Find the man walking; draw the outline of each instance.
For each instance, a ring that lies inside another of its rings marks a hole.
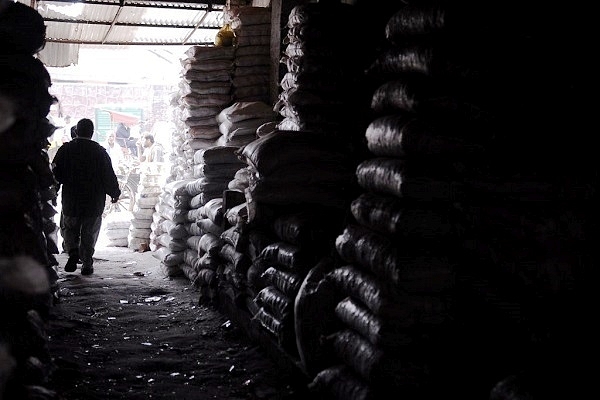
[[[53,171],[56,179],[62,186],[62,205],[60,225],[61,234],[64,241],[64,250],[68,253],[69,258],[65,266],[65,272],[74,272],[77,267],[77,260],[82,259],[81,275],[89,275],[93,273],[93,256],[102,221],[102,217],[107,195],[111,197],[111,202],[116,202],[121,194],[116,176],[109,155],[101,145],[91,139],[94,132],[94,125],[90,119],[85,118],[78,121],[76,128],[77,137],[66,143],[58,149],[53,162]]]

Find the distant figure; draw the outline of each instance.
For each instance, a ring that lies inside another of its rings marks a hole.
[[[124,160],[124,156],[123,149],[115,141],[115,133],[108,133],[107,140],[104,146],[111,159],[113,169],[117,174],[119,170],[119,164]]]
[[[138,152],[142,152],[139,159],[142,162],[164,162],[164,150],[161,144],[154,141],[154,136],[150,134],[145,134],[142,138],[140,142],[138,142]]]
[[[119,123],[115,131],[116,136],[117,140],[128,139],[130,136],[130,128],[128,127],[123,123]]]
[[[70,133],[71,139],[75,139],[73,138],[77,137],[77,130],[76,125],[73,125],[70,129]]]
[[[53,171],[56,179],[62,187],[62,207],[60,221],[60,229],[69,258],[65,266],[65,272],[74,272],[77,268],[77,260],[81,260],[83,264],[81,270],[81,275],[89,275],[93,273],[93,257],[102,221],[102,215],[105,205],[107,195],[111,197],[111,202],[117,202],[121,193],[115,173],[112,167],[111,160],[106,150],[99,144],[91,139],[94,132],[94,123],[89,119],[85,118],[78,121],[77,126],[77,137],[61,146],[58,150],[53,161]]]
[[[50,145],[48,148],[48,155],[51,163],[58,149],[65,143],[71,140],[75,137],[74,135],[75,125],[69,127],[70,116],[66,116],[64,119],[64,125],[61,127],[56,129],[54,133],[48,138]],[[69,135],[69,130],[70,132],[70,138]]]
[[[70,126],[71,118],[68,114],[64,119],[64,126],[61,130],[62,132],[61,140],[62,144],[63,144],[73,139],[72,133],[73,131],[72,129],[74,128]]]
[[[135,157],[139,156],[138,155],[138,150],[136,146],[135,140],[131,138],[131,132],[130,128],[123,123],[119,123],[116,129],[115,134],[117,144],[124,148],[128,149],[131,154]]]

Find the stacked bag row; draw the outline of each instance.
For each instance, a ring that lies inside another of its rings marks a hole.
[[[213,273],[202,271],[207,268],[215,272],[217,263],[214,257],[215,244],[217,244],[223,229],[222,221],[219,217],[219,212],[224,193],[235,172],[244,165],[237,157],[235,153],[238,148],[234,146],[217,146],[197,151],[194,157],[196,174],[198,178],[194,181],[190,181],[187,185],[188,194],[193,197],[190,203],[190,211],[194,212],[195,218],[189,239],[187,269],[193,273],[188,273],[188,278],[207,295],[213,300],[214,296],[208,289],[214,287]]]
[[[219,130],[222,134],[218,141],[225,144],[209,146],[196,150],[192,159],[192,177],[185,180],[185,194],[190,200],[188,204],[190,218],[186,221],[193,225],[188,227],[187,245],[185,262],[180,266],[187,277],[197,286],[207,293],[209,301],[214,300],[214,293],[207,287],[213,287],[214,280],[212,275],[199,270],[203,268],[203,262],[209,259],[208,267],[215,269],[216,262],[204,256],[205,252],[196,242],[202,235],[211,234],[220,235],[221,222],[212,221],[208,216],[213,216],[217,213],[206,213],[210,208],[216,206],[215,201],[222,200],[224,192],[238,170],[246,166],[239,158],[236,153],[240,144],[252,142],[256,137],[256,131],[259,126],[275,118],[275,114],[272,109],[262,102],[237,102],[222,110],[215,119],[219,126]]]
[[[276,124],[279,119],[278,114],[266,103],[259,101],[247,101],[243,102],[235,102],[230,106],[222,110],[216,117],[219,126],[219,130],[222,135],[219,141],[222,145],[241,147],[255,140],[260,134],[263,131],[267,132],[272,129],[272,125]]]
[[[216,248],[210,235],[220,236],[222,227],[210,219],[215,213],[205,212],[214,208],[238,170],[246,165],[233,153],[240,147],[253,141],[257,136],[257,130],[260,126],[277,118],[277,113],[265,103],[254,99],[263,97],[269,78],[268,46],[265,60],[265,46],[260,46],[251,38],[255,35],[270,37],[270,12],[262,8],[242,7],[230,10],[229,16],[237,34],[246,52],[238,56],[237,41],[219,40],[215,47],[194,46],[186,51],[186,57],[182,62],[183,67],[182,80],[176,102],[175,118],[183,125],[178,139],[172,140],[176,150],[175,164],[168,179],[168,185],[177,185],[177,194],[167,189],[160,200],[159,210],[169,212],[173,202],[183,208],[181,218],[169,228],[178,230],[176,243],[164,233],[153,232],[153,246],[157,246],[157,239],[161,237],[163,244],[168,241],[170,250],[160,250],[160,258],[164,261],[167,254],[170,265],[177,260],[177,266],[169,265],[170,273],[182,272],[196,287],[202,290],[202,298],[214,301],[214,274],[217,263],[206,254],[206,243],[211,243],[209,255],[213,256]],[[231,83],[236,84],[246,101],[233,102],[238,91]],[[154,226],[158,228],[164,224],[163,217],[157,216]],[[178,196],[177,202],[172,200],[172,195]],[[224,28],[230,28],[228,23]]]
[[[45,66],[35,56],[45,45],[45,27],[43,18],[35,9],[19,2],[0,2],[0,136],[3,142],[0,151],[0,295],[0,399],[58,399],[57,394],[46,387],[54,363],[48,351],[47,323],[50,309],[59,298],[58,266],[57,227],[55,223],[58,187],[51,170],[47,150],[50,144],[48,140],[56,128],[47,119],[50,109],[58,100],[49,93],[51,78]]]
[[[161,269],[164,275],[170,277],[184,275],[181,266],[184,260],[186,245],[186,240],[189,235],[189,231],[196,218],[196,214],[190,213],[191,196],[187,193],[186,184],[192,180],[178,180],[165,183],[152,217],[150,240],[150,248],[154,257],[159,260]]]
[[[232,76],[233,92],[233,98],[235,102],[257,102],[270,103],[271,60],[270,55],[271,25],[271,7],[253,7],[247,6],[235,7],[231,6],[225,12],[224,17],[234,32],[235,64]]]
[[[196,222],[200,217],[201,207],[213,197],[222,196],[222,185],[226,188],[227,180],[221,177],[217,167],[206,163],[201,153],[208,149],[225,146],[223,130],[217,118],[218,114],[232,102],[232,78],[234,49],[229,42],[228,45],[208,46],[193,46],[188,49],[182,62],[181,82],[179,90],[173,97],[172,102],[176,127],[171,139],[173,151],[170,161],[171,169],[160,197],[153,218],[150,246],[154,256],[160,260],[166,276],[185,275],[192,282],[196,282],[196,273],[193,267],[194,261],[189,253],[191,249],[198,250],[194,238],[201,233]],[[226,182],[219,186],[218,181]]]
[[[347,136],[356,130],[355,124],[361,121],[368,107],[364,94],[362,74],[366,65],[363,48],[354,44],[361,40],[360,29],[355,28],[362,23],[353,6],[346,4],[320,2],[319,4],[310,4],[294,7],[289,14],[286,26],[287,32],[283,41],[284,49],[280,62],[285,72],[280,82],[281,90],[274,108],[284,118],[278,125],[280,130],[320,132],[325,135]],[[357,140],[350,136],[347,140]]]
[[[232,76],[234,65],[234,48],[222,46],[192,46],[185,52],[185,57],[182,61],[182,77],[179,90],[174,99],[175,106],[174,111],[174,118],[177,129],[172,138],[172,144],[175,155],[171,162],[172,168],[171,177],[178,180],[192,178],[192,158],[196,150],[218,145],[218,139],[222,136],[216,116],[226,107],[232,104]]]
[[[365,72],[365,78],[374,85],[370,103],[374,118],[364,132],[370,156],[355,169],[359,186],[365,191],[351,202],[351,221],[336,239],[336,259],[310,271],[296,301],[298,347],[303,364],[313,379],[310,386],[322,398],[349,399],[425,398],[448,397],[497,399],[564,396],[583,382],[580,369],[572,370],[572,342],[580,343],[583,350],[590,342],[588,334],[572,334],[574,326],[587,327],[581,308],[588,309],[575,293],[579,276],[584,276],[578,244],[585,236],[585,225],[579,217],[589,208],[585,200],[593,198],[585,187],[560,186],[582,180],[555,169],[555,161],[535,156],[551,146],[540,137],[548,132],[537,126],[554,106],[554,95],[544,98],[542,89],[550,79],[554,90],[566,91],[566,83],[539,72],[546,69],[535,57],[543,53],[530,51],[532,43],[539,44],[548,32],[521,22],[535,21],[538,10],[525,7],[517,14],[531,17],[520,19],[511,10],[470,2],[431,1],[400,5],[385,24],[386,45]],[[564,122],[560,111],[546,126]]]
[[[149,248],[150,241],[151,227],[156,206],[159,202],[159,197],[166,179],[166,164],[159,162],[145,162],[140,164],[139,171],[140,176],[138,185],[134,196],[135,200],[127,236],[127,247],[134,250],[144,251]]]
[[[217,121],[218,114],[234,102],[258,102],[269,103],[269,93],[270,67],[269,44],[262,43],[270,34],[270,8],[256,7],[232,7],[224,16],[224,26],[231,27],[235,40],[229,41],[221,41],[215,46],[192,46],[185,53],[185,57],[181,60],[182,68],[179,90],[174,94],[172,102],[177,130],[171,139],[172,147],[175,151],[171,160],[172,170],[170,176],[172,180],[187,179],[192,176],[192,162],[194,151],[212,146],[231,145],[241,146],[246,138],[238,139],[239,136],[254,134],[257,121],[249,121],[238,127],[224,125],[231,121]]]
[[[102,219],[102,233],[106,239],[107,246],[112,247],[128,247],[129,241],[128,239],[130,232],[129,230],[132,224],[131,222],[133,218],[131,211],[125,210],[120,210],[117,212],[110,212]]]
[[[334,248],[335,232],[340,229],[351,198],[356,195],[357,185],[355,174],[357,139],[360,129],[355,121],[351,127],[342,127],[341,116],[344,112],[359,115],[367,112],[355,103],[355,96],[333,98],[325,95],[353,84],[358,76],[358,71],[351,69],[346,57],[332,54],[324,59],[319,52],[311,52],[308,43],[301,46],[307,53],[296,53],[289,66],[302,66],[311,70],[313,78],[322,77],[321,83],[335,76],[325,93],[313,85],[300,92],[303,103],[320,95],[323,101],[307,111],[307,115],[315,114],[330,123],[326,126],[305,124],[288,129],[284,127],[286,115],[279,107],[274,109],[285,119],[264,131],[257,129],[257,139],[241,147],[236,154],[247,166],[237,171],[224,198],[222,211],[226,225],[221,239],[226,242],[220,256],[227,259],[226,274],[218,282],[219,290],[227,295],[242,310],[246,310],[255,329],[290,356],[297,357],[294,306],[299,288],[309,270]],[[331,6],[313,4],[298,7],[293,13],[302,21],[307,14],[318,13],[322,16],[321,23],[334,25],[340,9],[347,12],[345,5]],[[327,69],[319,69],[325,59]],[[306,34],[317,25],[306,28]],[[300,103],[287,103],[292,107]]]
[[[365,135],[370,156],[356,167],[356,176],[363,191],[350,205],[351,219],[336,240],[337,263],[330,269],[317,270],[296,304],[297,312],[306,317],[298,342],[304,364],[313,377],[311,388],[316,392],[338,399],[365,399],[403,396],[422,398],[443,395],[435,390],[449,379],[447,359],[451,359],[452,349],[448,340],[455,335],[457,270],[462,260],[461,219],[456,206],[465,198],[460,184],[482,161],[485,147],[467,135],[474,130],[469,124],[481,116],[474,114],[464,116],[456,110],[467,110],[466,93],[454,91],[465,77],[457,71],[455,59],[447,59],[434,40],[451,35],[455,16],[438,7],[406,5],[399,9],[386,23],[385,34],[390,44],[366,70],[367,79],[375,84],[370,106],[374,113]],[[319,303],[328,307],[329,321],[320,323],[321,332],[309,331],[311,313]],[[319,335],[328,339],[318,342]]]

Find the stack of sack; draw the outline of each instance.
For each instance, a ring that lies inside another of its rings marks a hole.
[[[181,268],[184,258],[184,252],[187,246],[186,240],[189,235],[187,228],[191,223],[189,215],[191,196],[187,195],[186,184],[192,180],[180,180],[166,183],[161,194],[152,217],[150,240],[150,249],[153,253],[154,257],[160,260],[161,264],[161,269],[166,277],[176,276],[184,274]]]
[[[59,293],[57,262],[57,226],[53,220],[57,213],[57,185],[51,170],[47,151],[49,144],[48,139],[56,129],[47,118],[51,105],[58,101],[50,94],[51,78],[44,65],[36,56],[45,44],[45,26],[43,18],[35,9],[20,2],[2,1],[0,5],[0,135],[2,142],[0,149],[0,373],[0,399],[54,399],[58,394],[47,388],[50,375],[54,368],[54,360],[49,353],[47,327],[50,311]]]
[[[234,47],[216,46],[212,47],[192,46],[185,53],[186,57],[182,61],[182,77],[177,94],[174,99],[176,106],[174,119],[177,127],[177,131],[172,139],[173,151],[177,155],[172,162],[173,176],[177,180],[190,178],[192,174],[191,167],[191,161],[196,150],[216,145],[216,140],[222,136],[215,118],[220,111],[232,103],[232,76],[234,65]]]
[[[102,225],[103,234],[107,239],[107,246],[114,247],[128,247],[129,239],[128,241],[129,231],[133,217],[131,211],[121,211],[117,212],[110,212],[103,218]]]
[[[270,105],[259,101],[253,101],[249,102],[236,102],[221,111],[216,117],[219,126],[219,130],[222,135],[220,141],[223,145],[240,147],[249,143],[257,138],[257,132],[260,127],[266,124],[272,123],[277,121],[279,116]]]
[[[271,29],[271,7],[255,7],[243,6],[241,7],[230,7],[225,14],[225,18],[229,23],[235,34],[235,65],[233,73],[233,100],[238,102],[255,101],[270,103],[270,90],[271,68],[270,51]]]
[[[149,249],[151,229],[155,207],[158,204],[165,178],[165,164],[156,162],[146,162],[140,164],[140,180],[135,197],[135,201],[128,236],[128,246],[130,249],[144,251]]]
[[[281,59],[283,69],[287,70],[280,82],[281,90],[274,108],[284,117],[278,127],[282,130],[307,130],[321,132],[326,135],[337,134],[348,136],[356,131],[357,124],[366,113],[368,105],[365,101],[363,70],[367,65],[364,54],[367,48],[354,45],[361,40],[361,29],[355,28],[363,23],[353,6],[347,4],[332,2],[307,3],[291,10],[286,27],[288,32],[283,41],[285,45]]]

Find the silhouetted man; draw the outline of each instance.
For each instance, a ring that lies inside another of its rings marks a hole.
[[[65,268],[65,272],[74,272],[77,268],[77,262],[80,258],[83,264],[81,270],[82,275],[89,275],[93,273],[93,256],[102,221],[102,214],[106,201],[106,195],[110,196],[115,203],[121,194],[116,176],[112,166],[110,157],[104,148],[98,143],[91,139],[94,132],[94,125],[90,119],[84,118],[77,122],[77,137],[65,144],[59,148],[53,161],[53,171],[57,180],[62,186],[62,205],[60,227],[65,249],[69,256]]]

